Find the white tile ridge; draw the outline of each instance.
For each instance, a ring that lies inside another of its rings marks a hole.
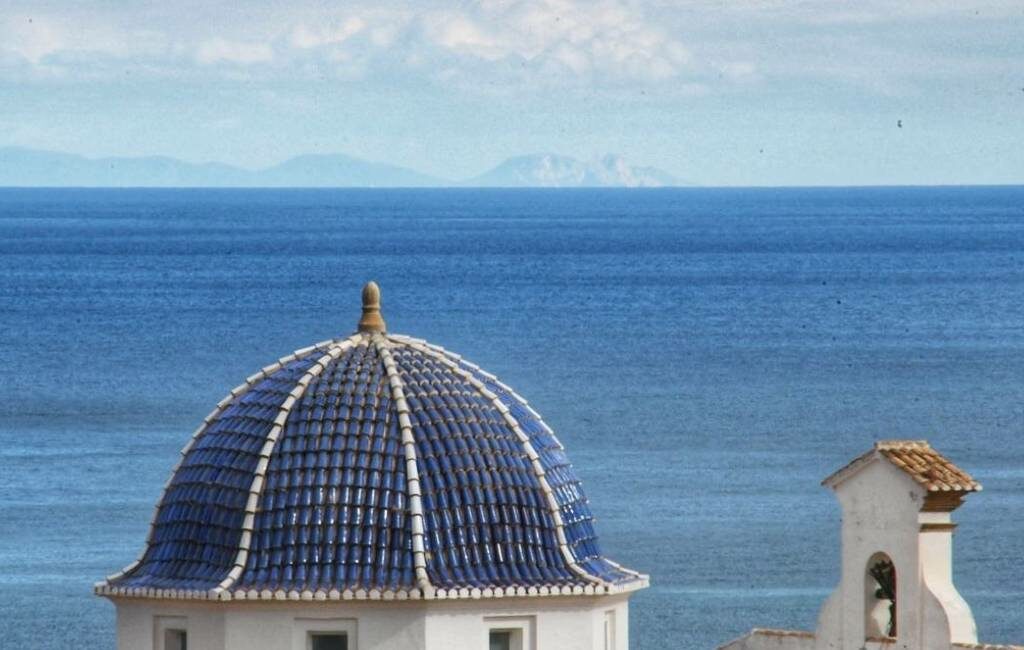
[[[603,558],[606,562],[622,572],[629,574],[640,580],[649,581],[649,575],[641,573],[632,569],[626,567],[613,560],[607,558]]]
[[[398,370],[390,349],[391,342],[384,336],[376,332],[371,339],[382,359],[397,414],[406,465],[407,495],[409,500],[410,524],[412,535],[413,561],[417,587],[430,597],[435,591],[426,569],[426,561],[424,531],[424,516],[418,471],[416,445],[409,416],[409,410],[404,391],[404,383]]]
[[[209,591],[210,598],[230,599],[229,591],[241,576],[246,565],[251,544],[251,533],[263,490],[268,463],[291,410],[305,392],[311,382],[322,373],[329,363],[335,360],[344,352],[354,346],[363,338],[361,333],[329,346],[326,351],[303,375],[282,403],[274,424],[268,433],[260,453],[260,457],[250,489],[237,552],[234,563],[228,574],[217,587]]]
[[[528,401],[509,386],[501,381],[494,375],[484,370],[476,364],[440,346],[418,339],[411,339],[411,337],[395,336],[401,340],[407,341],[411,340],[438,353],[442,354],[463,365],[471,368],[480,374],[486,377],[516,400],[536,419],[538,423],[553,439],[562,451],[566,450],[555,433],[536,410],[532,408]],[[614,561],[604,557],[605,561],[621,571],[633,576],[639,581],[649,584],[649,576],[626,567]],[[488,395],[493,394],[489,390]]]
[[[470,368],[479,374],[487,378],[517,401],[537,420],[539,425],[550,435],[561,451],[566,451],[564,446],[552,428],[546,423],[538,412],[531,406],[527,400],[508,385],[499,380],[497,376],[483,369],[478,365],[449,350],[435,344],[416,339],[410,339],[465,366]],[[407,339],[410,337],[401,337]]]
[[[184,446],[155,505],[146,541],[142,551],[134,561],[120,571],[106,577],[100,584],[107,584],[123,577],[136,568],[142,561],[152,545],[153,537],[160,507],[173,480],[185,457],[200,437],[204,434],[210,423],[218,417],[229,404],[248,391],[251,387],[288,363],[309,356],[315,351],[328,348],[339,343],[337,339],[323,341],[312,346],[298,350],[265,367],[247,378],[244,383],[231,390],[204,419]],[[97,586],[96,591],[100,591]]]
[[[376,593],[372,590],[344,588],[340,589],[336,587],[329,590],[278,590],[246,588],[238,588],[227,591],[120,587],[98,582],[94,589],[97,595],[112,597],[174,600],[261,601],[328,600],[452,600],[486,598],[521,598],[583,596],[600,596],[633,592],[648,586],[648,580],[635,580],[624,584],[587,584],[515,585],[479,588],[454,587],[450,589],[435,588],[425,592],[417,588],[392,592],[385,591]]]
[[[560,550],[570,569],[585,580],[607,587],[612,587],[611,583],[589,573],[579,565],[569,549],[560,507],[548,482],[536,451],[514,417],[508,411],[507,406],[474,375],[447,356],[443,349],[427,344],[421,344],[408,339],[395,339],[399,342],[423,353],[441,362],[462,377],[488,398],[496,409],[501,412],[508,426],[515,432],[532,467],[547,501],[550,513],[555,524],[555,530]]]

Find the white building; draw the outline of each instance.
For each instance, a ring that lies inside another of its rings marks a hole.
[[[96,592],[116,605],[118,648],[130,650],[628,650],[628,597],[648,584],[647,578],[602,556],[586,498],[558,439],[526,401],[497,379],[457,355],[417,339],[387,334],[379,309],[379,290],[372,282],[363,290],[363,315],[356,334],[302,349],[255,373],[220,402],[185,447],[158,504],[144,550],[136,562],[96,585]]]
[[[875,443],[874,448],[822,482],[834,490],[842,508],[841,582],[823,606],[815,632],[757,629],[719,650],[959,650],[972,648],[1024,650],[1018,646],[979,645],[972,612],[952,583],[952,538],[955,525],[950,516],[968,493],[982,490],[979,484],[923,441],[896,440]]]

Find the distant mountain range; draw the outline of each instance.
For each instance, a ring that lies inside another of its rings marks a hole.
[[[0,186],[15,187],[388,187],[649,187],[685,185],[666,172],[650,167],[630,166],[620,156],[609,155],[597,161],[586,162],[554,154],[536,154],[510,158],[488,172],[466,181],[451,181],[430,176],[400,166],[371,162],[344,155],[303,155],[264,169],[250,170],[219,163],[191,163],[168,157],[128,157],[88,158],[77,155],[14,147],[0,148]]]

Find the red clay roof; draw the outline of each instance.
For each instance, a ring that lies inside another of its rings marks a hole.
[[[874,448],[824,480],[822,484],[834,487],[837,483],[872,459],[878,457],[886,460],[904,472],[930,492],[970,492],[982,490],[982,486],[967,473],[931,447],[927,441],[917,440],[887,440],[875,442]]]

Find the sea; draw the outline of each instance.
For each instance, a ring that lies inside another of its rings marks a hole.
[[[560,436],[589,497],[605,554],[651,576],[651,586],[631,600],[630,638],[633,650],[711,649],[756,627],[813,629],[819,608],[838,580],[840,512],[834,497],[819,481],[882,438],[926,439],[985,484],[955,514],[955,583],[974,609],[982,641],[1024,642],[1024,187],[586,190],[162,190],[0,189],[0,646],[5,650],[111,650],[115,643],[114,607],[92,593],[92,584],[132,561],[143,547],[153,508],[181,448],[214,404],[252,372],[298,348],[355,330],[362,284],[379,282],[389,331],[425,338],[479,363],[525,396]]]

